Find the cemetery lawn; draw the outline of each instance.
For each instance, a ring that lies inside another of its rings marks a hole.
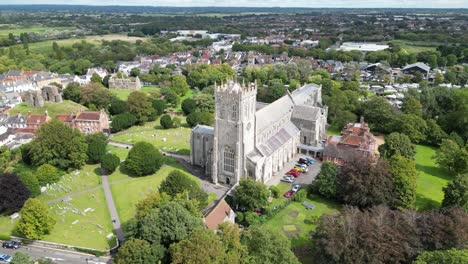
[[[110,89],[111,93],[117,97],[118,98],[125,101],[129,98],[127,97],[135,90],[122,90]],[[157,91],[160,89],[156,87],[152,87],[146,86],[144,87],[142,87],[139,91],[147,93],[149,93],[152,91]]]
[[[44,114],[47,109],[49,115],[53,118],[58,114],[62,114],[77,113],[80,109],[85,110],[88,108],[74,102],[68,100],[64,100],[63,103],[45,102],[44,107],[38,108],[28,107],[26,103],[22,103],[16,106],[9,111],[10,115],[15,115],[19,113],[26,116],[30,112],[33,114]]]
[[[181,165],[175,164],[173,165],[165,165],[158,171],[152,175],[141,177],[132,177],[131,179],[113,184],[111,184],[111,189],[121,223],[124,223],[134,217],[135,213],[135,205],[141,200],[146,197],[147,194],[158,191],[158,188],[161,183],[168,175],[172,171],[177,169]]]
[[[112,140],[124,143],[131,144],[141,141],[145,141],[152,144],[159,149],[168,152],[176,153],[184,155],[188,155],[190,151],[190,137],[191,129],[187,127],[184,127],[185,117],[180,116],[183,126],[178,128],[162,129],[158,120],[152,122],[148,122],[142,126],[134,126],[128,129],[115,134],[112,136]],[[166,141],[162,141],[165,137]]]
[[[440,207],[444,196],[443,189],[453,177],[448,171],[438,167],[433,158],[436,154],[436,148],[422,145],[417,145],[415,158],[416,162],[416,167],[419,174],[417,181],[417,189],[416,208],[418,211],[434,209]]]
[[[109,249],[108,240],[106,236],[111,233],[113,229],[103,189],[101,188],[92,192],[82,194],[74,197],[67,203],[61,201],[48,205],[56,219],[56,224],[51,234],[45,236],[43,240],[58,243],[101,250]],[[83,215],[75,213],[70,209],[63,210],[67,207],[80,210],[83,213],[85,209],[90,208],[94,210],[88,212]],[[73,224],[77,219],[78,223]]]
[[[120,159],[121,161],[126,159],[127,156],[129,151],[128,149],[117,147],[109,145],[107,145],[106,149],[108,153],[111,153],[117,155]]]

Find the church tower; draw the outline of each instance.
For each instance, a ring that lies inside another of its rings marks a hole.
[[[237,184],[241,178],[247,176],[246,162],[247,154],[254,150],[255,140],[255,123],[256,101],[257,88],[256,83],[242,84],[230,79],[227,83],[223,83],[219,86],[215,86],[215,107],[216,111],[215,116],[214,146],[213,151],[213,173],[212,171],[213,182],[231,186]]]

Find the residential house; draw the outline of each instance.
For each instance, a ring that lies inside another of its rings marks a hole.
[[[219,225],[225,222],[233,223],[234,225],[236,215],[234,211],[232,209],[223,198],[213,207],[213,209],[206,214],[204,218],[204,223],[209,230],[215,231],[217,230]]]
[[[90,111],[85,111],[79,112],[76,116],[73,121],[73,128],[80,130],[81,133],[85,134],[89,134],[102,132],[110,135],[109,120],[109,116],[104,112],[106,111],[102,110],[100,111],[96,111],[92,112]]]

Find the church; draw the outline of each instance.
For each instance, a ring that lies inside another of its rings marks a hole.
[[[261,103],[256,101],[257,89],[257,83],[243,84],[231,80],[215,87],[215,118],[214,127],[198,125],[192,130],[190,142],[191,146],[191,164],[204,168],[205,173],[215,183],[230,186],[236,185],[243,177],[250,177],[263,183],[267,182],[293,158],[295,154],[299,152],[317,156],[323,151],[323,144],[326,138],[326,127],[328,108],[322,105],[321,86],[313,84],[308,84],[287,94],[270,104]]]

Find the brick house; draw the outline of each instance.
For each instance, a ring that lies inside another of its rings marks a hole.
[[[375,157],[376,151],[376,141],[370,130],[368,124],[364,122],[364,118],[361,117],[360,123],[349,123],[341,132],[341,136],[329,136],[327,140],[327,144],[324,150],[323,157],[323,161],[327,161],[332,162],[341,166],[345,164],[348,161],[355,158],[371,158]]]
[[[42,124],[52,121],[47,111],[45,111],[45,114],[34,114],[28,113],[27,117],[26,118],[26,130],[24,131],[30,131],[33,133],[38,129],[39,129]]]
[[[204,219],[204,223],[207,228],[213,231],[216,231],[219,225],[225,222],[235,223],[235,219],[236,215],[234,211],[232,209],[227,203],[224,199],[221,199],[210,212],[205,215]]]
[[[56,116],[57,120],[61,121],[69,126],[79,130],[82,134],[89,134],[102,132],[108,134],[110,133],[109,124],[109,118],[107,114],[102,110],[100,111],[81,111],[75,115],[71,114],[60,114]]]

